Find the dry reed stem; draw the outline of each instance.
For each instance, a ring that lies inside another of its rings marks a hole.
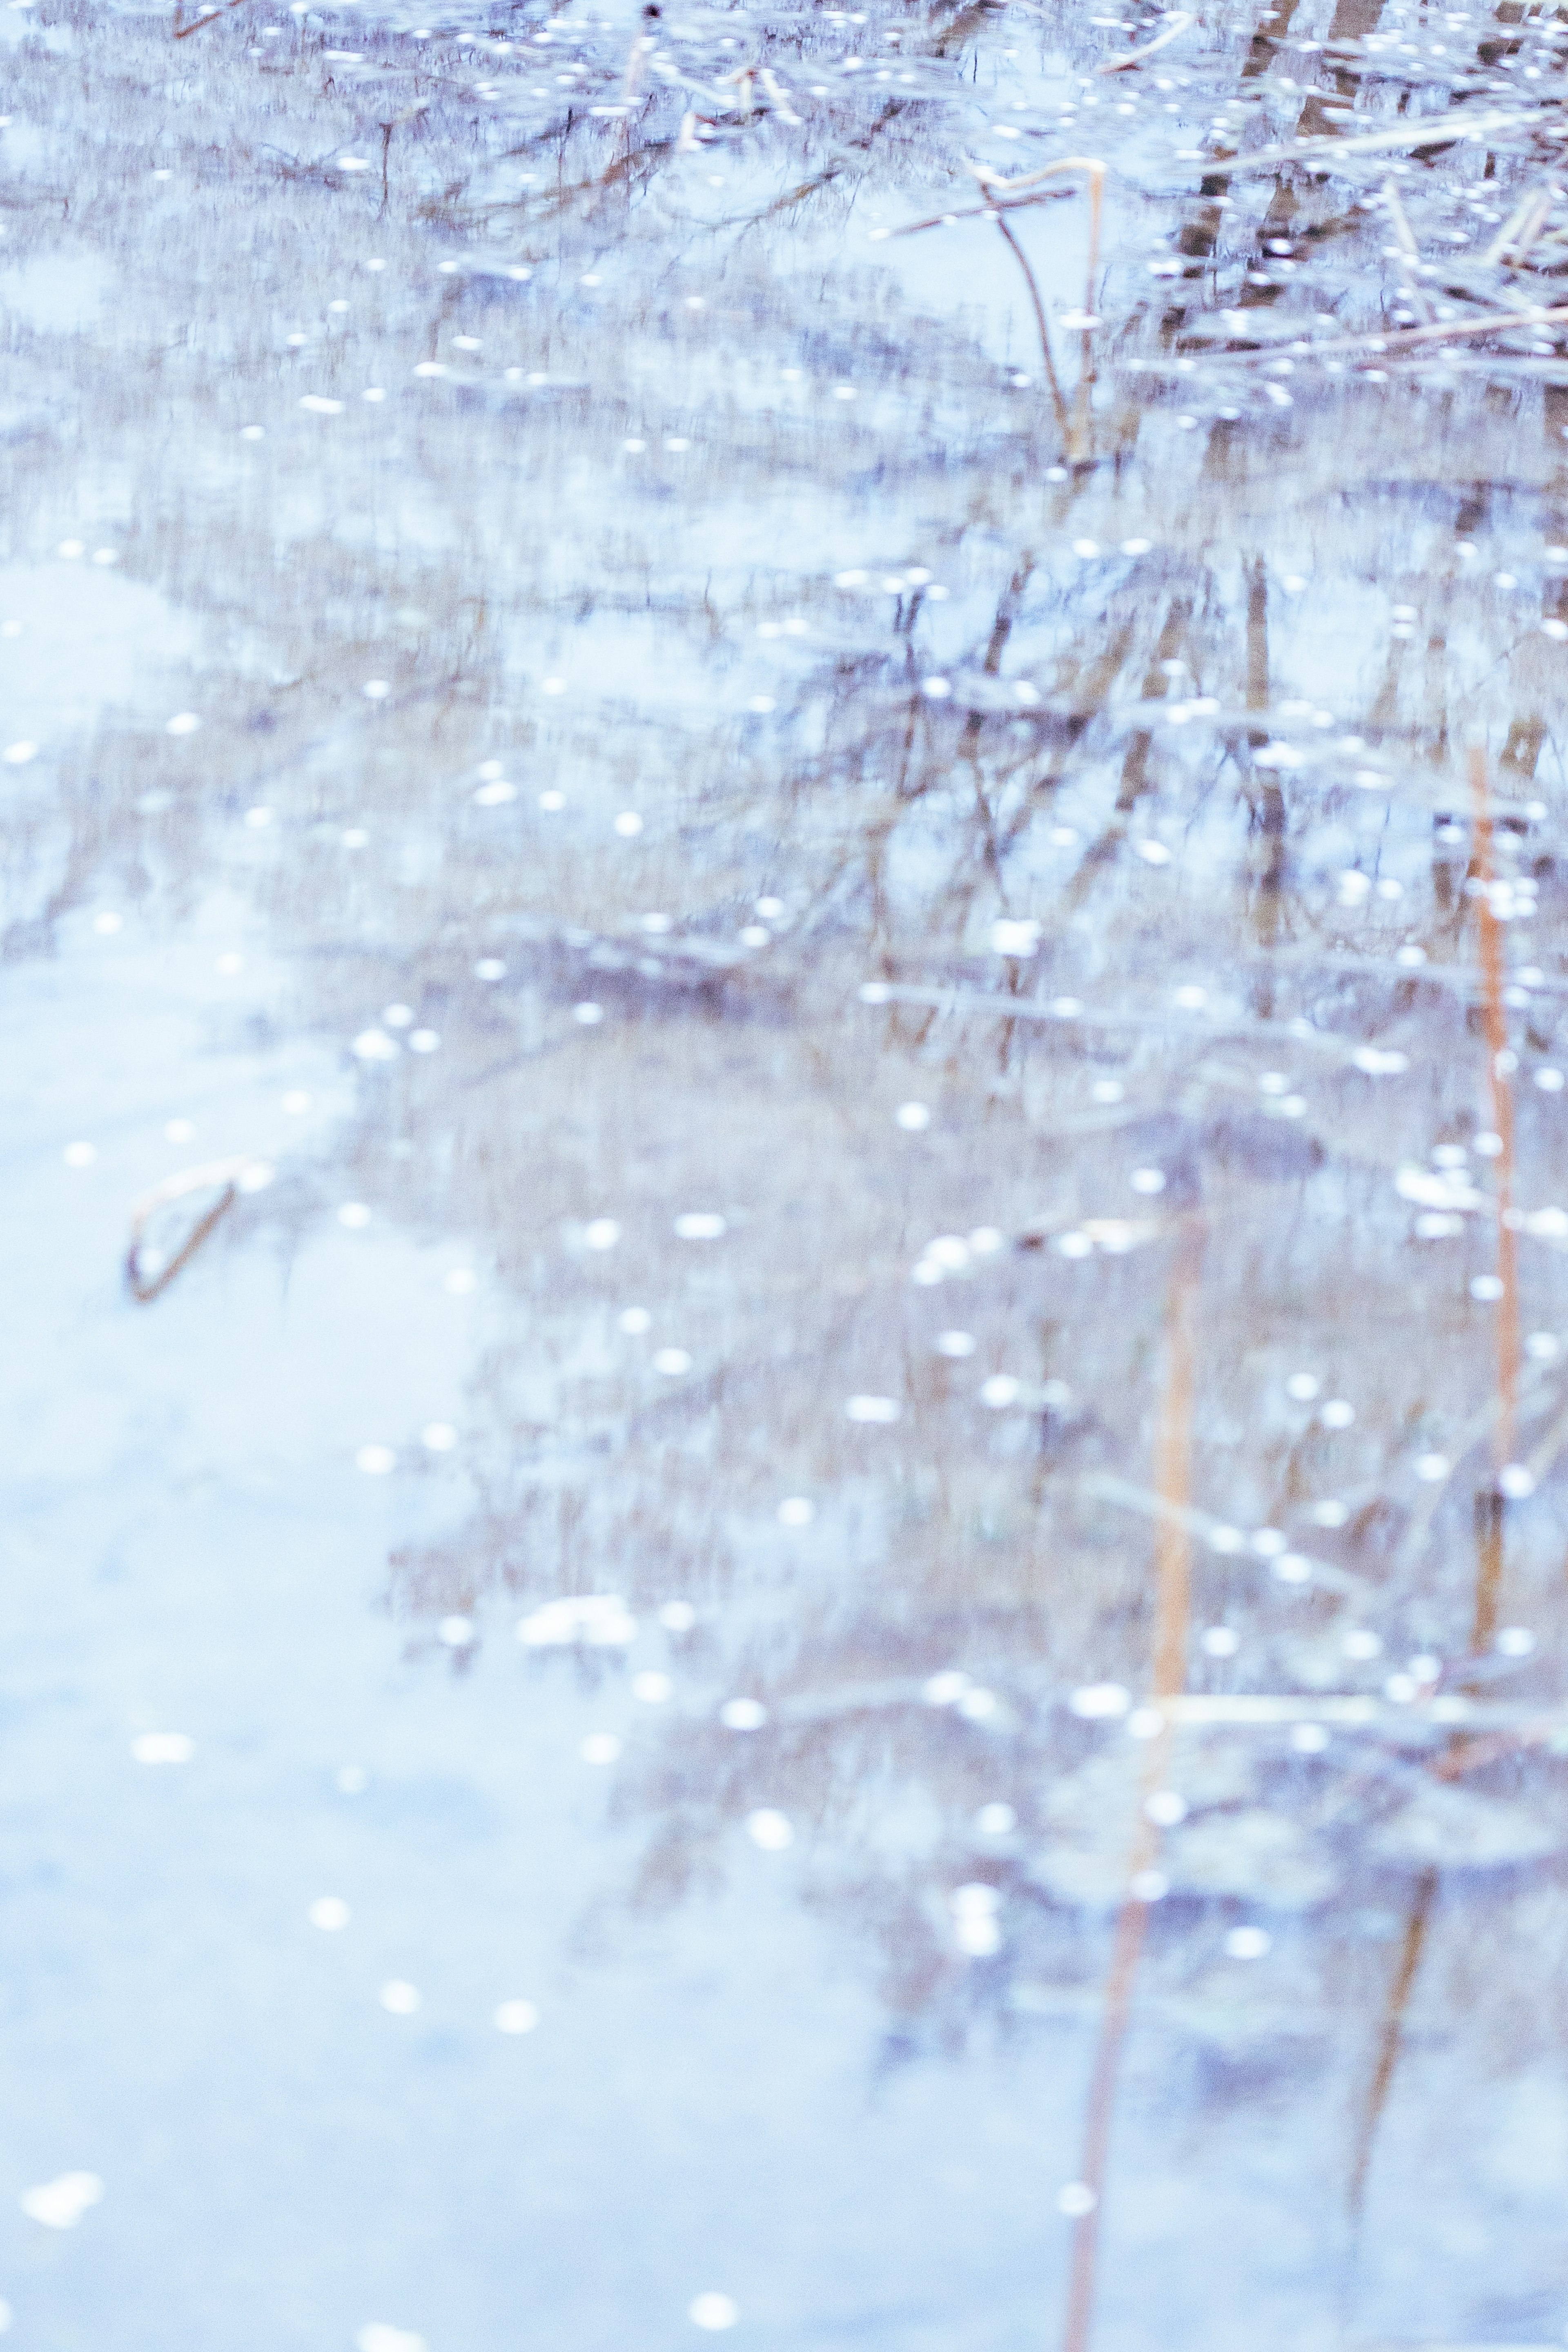
[[[1097,75],[1104,76],[1134,69],[1184,32],[1195,19],[1192,14],[1184,12],[1178,15],[1163,31],[1142,47],[1120,58],[1102,63],[1096,69]]]
[[[1513,1221],[1515,1163],[1512,1090],[1506,1058],[1508,1040],[1501,927],[1491,903],[1493,842],[1488,765],[1484,750],[1476,746],[1469,756],[1475,867],[1483,1024],[1488,1052],[1489,1098],[1492,1128],[1501,1145],[1495,1161],[1498,1211],[1498,1274],[1503,1287],[1497,1307],[1497,1409],[1492,1435],[1494,1474],[1512,1461],[1515,1443],[1520,1341],[1517,1236]],[[1471,1647],[1476,1654],[1490,1649],[1496,1633],[1503,1569],[1503,1496],[1495,1478],[1490,1494],[1478,1496],[1479,1553]]]
[[[1164,1507],[1154,1530],[1155,1615],[1149,1697],[1153,1706],[1179,1698],[1184,1687],[1189,1622],[1192,1538],[1186,1517],[1191,1507],[1191,1462],[1195,1358],[1194,1329],[1206,1228],[1200,1216],[1185,1218],[1178,1231],[1166,1307],[1165,1374],[1154,1453],[1155,1486]],[[1142,1805],[1128,1864],[1129,1892],[1119,1912],[1087,2105],[1086,2128],[1079,2179],[1092,2195],[1092,2204],[1075,2220],[1062,2352],[1087,2352],[1092,2326],[1100,2215],[1120,2068],[1131,2017],[1132,1990],[1147,1932],[1149,1903],[1133,1888],[1158,1852],[1161,1832],[1148,1814],[1148,1801],[1164,1779],[1173,1736],[1173,1719],[1165,1714],[1159,1734],[1149,1743],[1141,1781]]]
[[[1378,2053],[1351,2173],[1348,2201],[1352,2228],[1358,2231],[1378,2129],[1391,2088],[1400,2049],[1404,2020],[1424,1948],[1438,1885],[1438,1872],[1431,1868],[1418,1877],[1379,2033]]]

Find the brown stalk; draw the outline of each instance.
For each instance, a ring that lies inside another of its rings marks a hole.
[[[176,41],[187,38],[221,16],[231,12],[233,8],[244,5],[244,0],[225,0],[225,5],[211,8],[190,23],[176,29],[173,37]]]
[[[1483,748],[1474,747],[1469,759],[1483,1027],[1488,1051],[1488,1080],[1491,1123],[1501,1147],[1495,1162],[1498,1213],[1498,1273],[1503,1287],[1497,1307],[1497,1412],[1493,1426],[1494,1473],[1512,1461],[1515,1443],[1520,1335],[1517,1237],[1513,1208],[1515,1163],[1512,1092],[1507,1060],[1508,1038],[1501,929],[1489,897],[1494,876],[1492,822],[1487,760]],[[1503,1497],[1496,1477],[1490,1493],[1478,1497],[1479,1564],[1471,1646],[1475,1654],[1490,1650],[1496,1633],[1503,1570]]]
[[[1185,1683],[1191,1580],[1191,1461],[1195,1357],[1194,1330],[1205,1234],[1203,1220],[1194,1214],[1180,1226],[1165,1313],[1165,1374],[1154,1453],[1154,1481],[1164,1509],[1155,1523],[1154,1539],[1155,1617],[1149,1702],[1156,1707],[1181,1696]],[[1165,1776],[1173,1727],[1168,1713],[1156,1738],[1150,1741],[1140,1788],[1142,1801],[1128,1866],[1129,1891],[1118,1916],[1089,2095],[1079,2180],[1094,2201],[1075,2220],[1062,2352],[1088,2352],[1092,2324],[1101,2207],[1121,2064],[1130,2021],[1135,1978],[1147,1934],[1149,1902],[1132,1889],[1159,1850],[1160,1832],[1148,1816],[1147,1802]]]
[[[1423,1952],[1438,1887],[1438,1872],[1432,1868],[1418,1877],[1380,2030],[1377,2057],[1352,2169],[1348,2200],[1352,2227],[1359,2227],[1377,2131],[1390,2091],[1399,2054],[1405,2016]]]

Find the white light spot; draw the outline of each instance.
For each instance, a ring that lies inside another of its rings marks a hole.
[[[51,2181],[25,2190],[19,2200],[24,2214],[45,2226],[60,2231],[76,2226],[89,2209],[102,2200],[105,2185],[98,2176],[83,2171],[65,2173]]]
[[[74,1169],[83,1169],[92,1164],[97,1158],[96,1148],[89,1142],[78,1140],[68,1144],[64,1149],[62,1156],[66,1165]]]
[[[845,1408],[847,1417],[856,1423],[870,1424],[891,1424],[900,1418],[901,1407],[896,1400],[884,1396],[870,1394],[856,1394],[847,1399]]]
[[[1233,1958],[1250,1960],[1263,1958],[1271,1948],[1272,1939],[1266,1930],[1254,1927],[1240,1927],[1232,1930],[1226,1936],[1224,1948],[1227,1955]]]
[[[373,1443],[363,1445],[357,1450],[354,1458],[356,1465],[363,1473],[374,1475],[384,1475],[393,1471],[396,1465],[396,1453],[385,1444]]]
[[[323,1896],[313,1901],[309,1906],[308,1916],[310,1924],[322,1932],[334,1933],[346,1929],[351,1916],[350,1906],[342,1897]]]
[[[795,1528],[809,1525],[816,1517],[816,1505],[807,1497],[795,1496],[786,1498],[778,1505],[777,1517],[782,1525]]]
[[[411,1031],[406,1040],[411,1050],[423,1055],[432,1053],[438,1049],[441,1042],[439,1033],[428,1027],[417,1027]]]
[[[188,1735],[172,1732],[149,1732],[138,1735],[131,1741],[131,1752],[134,1760],[146,1764],[182,1764],[190,1761],[195,1752],[195,1742]]]
[[[352,1051],[357,1058],[369,1063],[386,1063],[397,1057],[400,1050],[398,1044],[381,1028],[373,1026],[361,1033],[353,1042]]]
[[[547,1602],[518,1622],[517,1638],[529,1647],[563,1646],[583,1642],[594,1646],[626,1646],[636,1638],[637,1626],[623,1600],[615,1595],[591,1595],[564,1598]]]
[[[727,1230],[726,1219],[721,1214],[710,1213],[686,1213],[675,1218],[673,1229],[677,1237],[689,1241],[708,1241],[721,1237]]]
[[[1015,1403],[1019,1396],[1022,1384],[1015,1375],[994,1374],[990,1376],[980,1385],[979,1395],[981,1402],[990,1410],[1004,1410]]]
[[[350,1202],[342,1205],[337,1213],[339,1223],[349,1230],[362,1230],[367,1227],[372,1221],[372,1212],[366,1204],[356,1202]]]
[[[187,712],[174,714],[165,724],[165,732],[174,737],[185,737],[198,730],[203,723],[196,714]]]
[[[693,1360],[689,1352],[679,1348],[669,1347],[655,1350],[651,1360],[653,1367],[660,1374],[678,1378],[690,1370]]]
[[[661,1672],[650,1671],[640,1672],[632,1678],[631,1687],[633,1695],[640,1703],[654,1705],[667,1703],[672,1695],[673,1686],[670,1677]]]
[[[673,1601],[661,1605],[658,1613],[660,1623],[668,1631],[678,1633],[684,1633],[693,1630],[697,1621],[696,1610],[689,1603],[682,1601]]]
[[[955,1329],[940,1332],[935,1343],[936,1350],[944,1357],[955,1360],[966,1359],[974,1353],[977,1344],[973,1335],[964,1331]]]
[[[1205,1630],[1202,1636],[1202,1646],[1205,1654],[1215,1658],[1227,1658],[1235,1655],[1240,1645],[1240,1637],[1234,1629],[1226,1626],[1215,1626]]]
[[[405,1980],[394,1979],[384,1985],[380,1996],[381,2004],[392,2014],[402,2016],[414,2014],[421,2005],[421,1995],[416,1988]]]
[[[1284,1383],[1287,1395],[1296,1402],[1306,1402],[1313,1401],[1320,1392],[1321,1384],[1318,1377],[1310,1373],[1299,1372],[1289,1376]]]
[[[730,2296],[719,2292],[708,2291],[698,2294],[689,2305],[689,2316],[697,2326],[710,2332],[722,2331],[735,2325],[740,2315],[739,2307]]]
[[[1382,1639],[1369,1629],[1353,1629],[1344,1635],[1342,1645],[1344,1654],[1352,1660],[1363,1663],[1369,1662],[1381,1654],[1383,1648]]]
[[[998,919],[992,924],[990,941],[993,951],[1006,956],[1023,958],[1032,957],[1037,952],[1041,935],[1041,925],[1035,919]]]
[[[1166,1186],[1166,1177],[1159,1169],[1143,1168],[1132,1171],[1129,1181],[1132,1190],[1140,1195],[1153,1197],[1163,1192]]]
[[[504,2033],[517,2036],[534,2031],[539,2023],[539,2011],[532,2002],[519,1998],[501,2002],[494,2013],[494,2022],[498,2030]]]
[[[1090,2186],[1080,2181],[1073,2181],[1064,2185],[1058,2193],[1057,2201],[1058,2209],[1063,2215],[1072,2219],[1079,2219],[1093,2211],[1099,2201],[1096,2192]]]
[[[749,1732],[760,1729],[768,1720],[768,1710],[761,1702],[750,1697],[739,1697],[724,1703],[719,1710],[719,1720],[726,1727],[735,1731]]]
[[[784,1814],[773,1809],[763,1808],[752,1811],[746,1816],[746,1828],[752,1841],[765,1852],[781,1852],[794,1842],[794,1829]]]
[[[463,1649],[471,1645],[475,1638],[475,1628],[472,1619],[463,1614],[451,1614],[443,1617],[437,1624],[437,1636],[443,1644],[452,1649]]]
[[[644,829],[644,820],[638,813],[629,811],[619,814],[614,821],[614,831],[621,837],[629,839],[638,836]]]
[[[621,1229],[617,1222],[609,1218],[599,1218],[591,1221],[584,1226],[583,1238],[587,1248],[597,1251],[605,1251],[614,1247],[619,1241]]]
[[[928,698],[939,700],[948,698],[952,692],[951,683],[944,676],[933,675],[923,679],[921,690]]]
[[[599,1025],[605,1018],[604,1007],[595,1001],[584,1000],[573,1006],[573,1018],[576,1024],[586,1027]]]
[[[299,405],[309,413],[324,415],[334,415],[342,414],[344,404],[340,400],[315,394],[306,394],[300,399]]]
[[[595,1766],[603,1767],[611,1765],[618,1760],[622,1752],[622,1741],[614,1733],[596,1733],[589,1735],[581,1741],[578,1753],[584,1761]]]
[[[370,2322],[359,2330],[355,2339],[357,2352],[426,2352],[426,2340],[416,2334],[383,2322]]]
[[[1160,1826],[1173,1827],[1185,1818],[1188,1809],[1186,1801],[1179,1793],[1172,1790],[1157,1790],[1146,1801],[1144,1811],[1150,1821]]]
[[[1356,1419],[1355,1408],[1348,1400],[1333,1399],[1324,1404],[1320,1414],[1321,1423],[1324,1428],[1336,1431],[1349,1428]]]
[[[1496,1647],[1500,1654],[1510,1657],[1522,1657],[1530,1655],[1537,1645],[1535,1636],[1529,1629],[1518,1626],[1503,1628],[1497,1636]]]
[[[1130,1704],[1130,1695],[1124,1687],[1115,1683],[1106,1682],[1080,1686],[1072,1693],[1068,1704],[1074,1715],[1088,1720],[1119,1717],[1127,1714]]]
[[[475,1289],[477,1278],[471,1268],[458,1267],[451,1270],[445,1276],[443,1286],[447,1293],[456,1296],[468,1295]]]
[[[30,762],[37,754],[38,747],[36,742],[25,740],[14,742],[7,747],[3,755],[5,761],[9,764],[17,766]]]

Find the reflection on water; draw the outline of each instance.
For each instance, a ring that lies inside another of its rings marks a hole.
[[[1568,612],[1560,24],[1551,12],[1364,5],[1081,18],[1051,7],[412,18],[243,5],[171,17],[40,3],[4,11],[7,511],[0,562],[11,1277],[4,2297],[18,2346],[596,2352],[700,2339],[928,2352],[1554,2343],[1566,2327],[1563,2053],[1563,1242],[1557,844]]]

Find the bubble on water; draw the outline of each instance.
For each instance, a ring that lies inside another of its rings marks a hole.
[[[384,1475],[393,1471],[396,1465],[396,1454],[393,1449],[382,1444],[371,1443],[361,1446],[356,1452],[354,1458],[356,1465],[362,1472],[374,1475]]]
[[[511,2035],[525,2034],[535,2030],[539,2022],[539,2012],[535,2004],[524,1999],[510,1999],[500,2003],[494,2013],[494,2023],[500,2032]]]
[[[738,1697],[726,1702],[719,1708],[719,1720],[726,1727],[733,1731],[749,1732],[759,1729],[768,1721],[768,1710],[759,1700],[748,1697]]]
[[[787,1817],[781,1811],[769,1808],[752,1810],[746,1817],[746,1829],[753,1843],[765,1852],[781,1852],[794,1842],[794,1830]]]
[[[697,2326],[708,2331],[716,2332],[727,2329],[735,2325],[740,2317],[739,2306],[728,2294],[715,2291],[704,2291],[694,2297],[689,2305],[689,2316]]]
[[[793,1496],[784,1498],[778,1506],[777,1516],[780,1522],[786,1527],[798,1528],[810,1524],[816,1517],[816,1505],[807,1497]]]
[[[134,1760],[145,1764],[183,1764],[191,1761],[195,1752],[195,1742],[188,1735],[175,1732],[146,1732],[136,1736],[131,1742],[131,1753]]]
[[[324,1896],[316,1899],[310,1905],[307,1916],[311,1925],[323,1932],[333,1933],[345,1929],[351,1918],[350,1906],[342,1897]]]

